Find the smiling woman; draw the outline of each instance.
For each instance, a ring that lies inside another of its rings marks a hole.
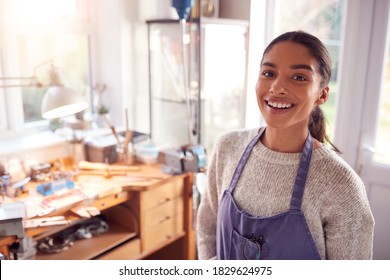
[[[374,222],[363,182],[353,170],[332,150],[325,143],[323,118],[319,106],[327,102],[329,90],[328,84],[331,76],[331,63],[328,52],[324,45],[316,36],[300,31],[286,32],[273,40],[264,51],[256,89],[258,105],[268,126],[262,128],[233,131],[221,136],[216,143],[208,171],[208,185],[199,207],[198,218],[198,250],[200,259],[371,259],[372,255]]]

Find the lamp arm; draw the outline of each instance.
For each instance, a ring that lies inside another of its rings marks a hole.
[[[51,59],[40,64],[35,67],[33,72],[33,76],[25,77],[0,77],[1,82],[2,81],[13,80],[19,80],[21,81],[26,80],[30,80],[30,83],[26,84],[21,84],[23,83],[17,84],[9,84],[11,85],[5,84],[0,84],[0,88],[19,87],[43,87],[43,84],[37,81],[37,77],[36,73],[37,69],[45,65],[50,63],[53,67],[53,60]]]
[[[35,79],[35,77],[33,76],[29,76],[31,77],[0,77],[0,80],[10,80],[17,79],[22,80]]]
[[[31,81],[27,84],[21,84],[23,83],[17,84],[0,84],[0,88],[19,87],[31,87],[33,86],[38,87],[42,87],[42,84],[38,82],[35,76],[32,76],[28,77],[0,77],[0,80],[3,81],[12,80],[10,81],[17,80],[21,80],[19,81],[26,80]]]
[[[35,67],[33,73],[34,77],[36,77],[36,73],[37,69],[45,65],[50,64],[51,64],[52,67],[53,65],[53,61],[51,58],[50,60],[43,62]]]

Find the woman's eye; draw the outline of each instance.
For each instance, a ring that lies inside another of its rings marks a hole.
[[[298,75],[294,76],[293,75],[293,79],[299,81],[306,81],[307,80],[304,76]]]
[[[262,72],[262,75],[265,77],[270,78],[268,77],[272,77],[275,75],[271,72],[269,71],[266,71]]]

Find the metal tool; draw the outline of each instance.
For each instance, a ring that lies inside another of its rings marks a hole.
[[[10,203],[0,204],[0,236],[17,236],[19,240],[22,240],[25,236],[25,234],[22,221],[25,215],[25,204],[22,202],[16,202]],[[20,242],[19,252],[24,252],[22,242]]]
[[[167,173],[172,174],[180,174],[186,172],[199,172],[206,167],[206,156],[204,148],[201,146],[194,146],[192,147],[183,147],[179,150],[172,149],[164,150],[160,151],[158,157],[158,162],[164,164],[163,170]]]

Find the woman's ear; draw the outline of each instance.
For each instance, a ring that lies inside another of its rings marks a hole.
[[[325,103],[328,99],[329,95],[329,86],[327,86],[322,89],[320,94],[316,103],[318,104],[316,105],[321,105]]]

